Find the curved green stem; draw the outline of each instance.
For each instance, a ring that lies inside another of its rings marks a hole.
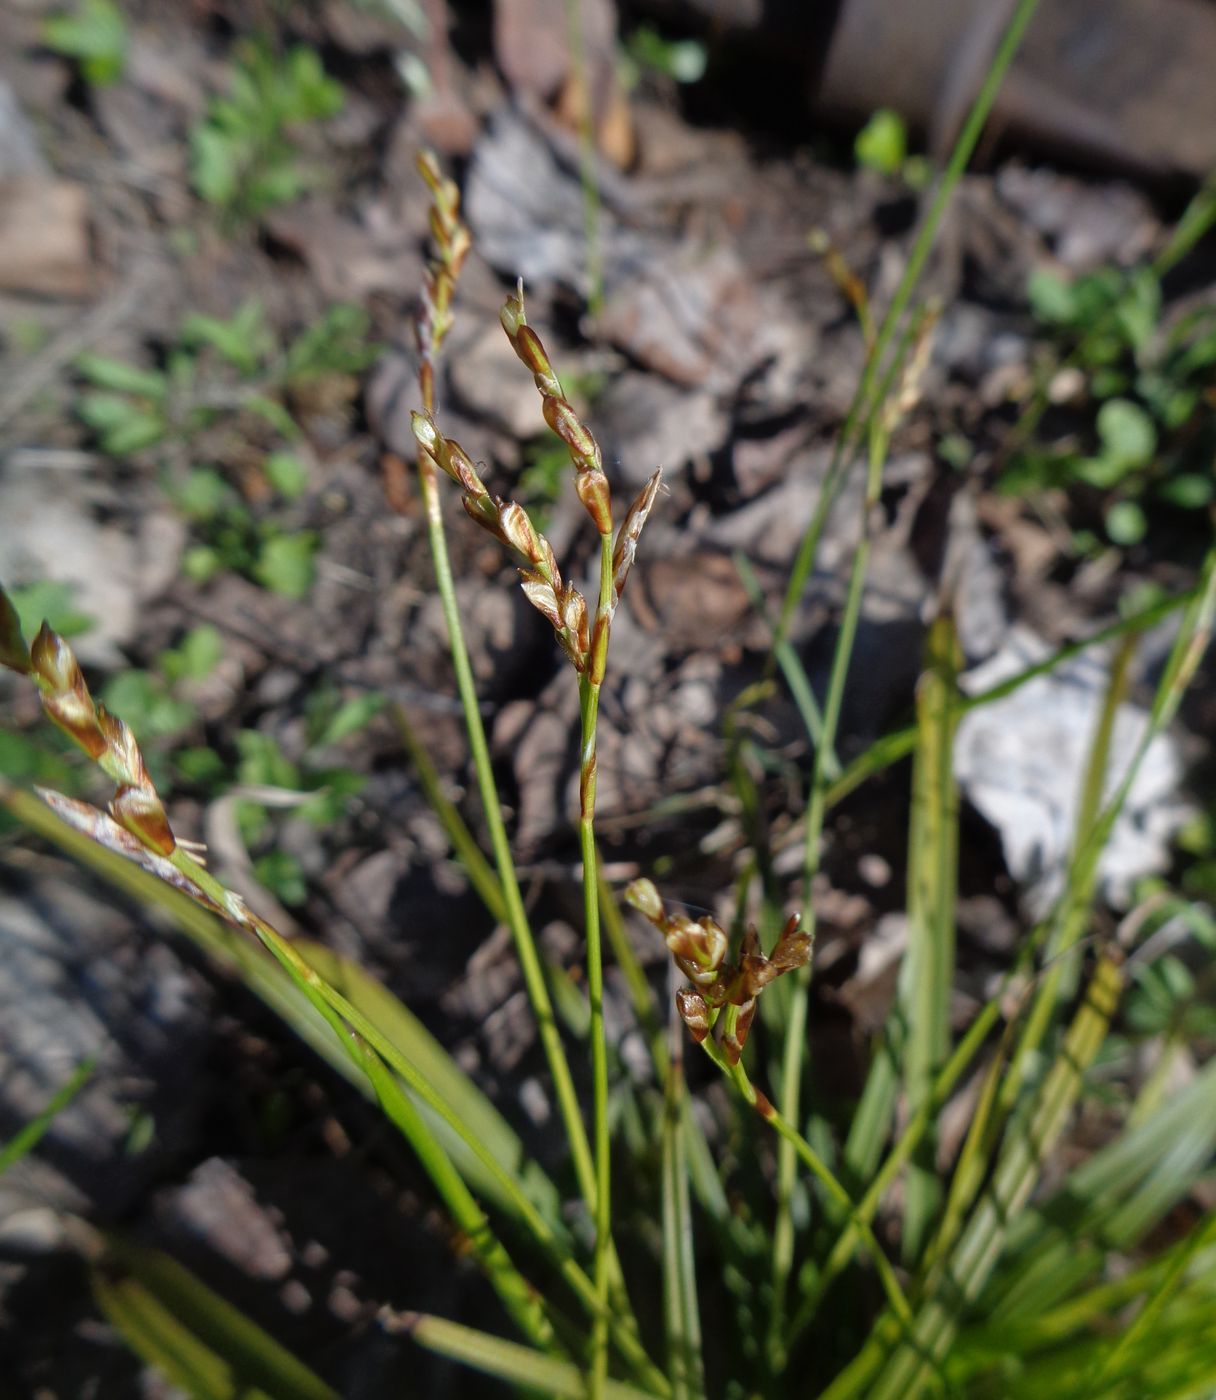
[[[918,284],[956,186],[964,172],[982,132],[1005,75],[1040,0],[1019,0],[953,149],[925,217],[919,229],[906,266],[881,325],[841,431],[821,496],[801,543],[782,604],[775,644],[784,641],[813,569],[819,543],[835,489],[861,440],[860,430],[881,410],[891,372],[880,382],[879,371]]]
[[[860,542],[856,551],[823,710],[821,740],[815,750],[805,822],[801,926],[813,938],[817,921],[812,888],[819,869],[823,828],[827,807],[827,755],[834,751],[847,675],[860,615],[870,548],[869,516],[879,494],[886,436],[877,431],[873,436]],[[777,1213],[772,1254],[772,1291],[767,1344],[770,1363],[778,1372],[784,1365],[785,1297],[794,1256],[794,1231],[791,1211],[797,1149],[785,1134],[778,1154]],[[794,972],[785,1030],[780,1098],[782,1113],[792,1123],[799,1119],[812,962]]]
[[[874,1264],[893,1313],[910,1329],[912,1322],[911,1308],[890,1263],[866,1220],[844,1186],[805,1138],[751,1081],[741,1060],[733,1065],[710,1034],[700,1043],[708,1056],[724,1073],[748,1105],[775,1130],[794,1155],[820,1183],[828,1195],[847,1217],[849,1223],[859,1236]],[[726,1015],[737,1014],[738,1008],[730,1007]]]

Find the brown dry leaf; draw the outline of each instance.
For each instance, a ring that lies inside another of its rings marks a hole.
[[[30,175],[0,182],[0,289],[35,295],[73,299],[88,297],[94,290],[97,281],[90,243],[88,194],[82,184]]]

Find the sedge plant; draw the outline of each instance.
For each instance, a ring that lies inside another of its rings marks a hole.
[[[424,156],[434,254],[419,316],[419,409],[413,419],[423,506],[491,851],[487,860],[400,712],[397,717],[420,780],[487,911],[511,930],[554,1088],[578,1194],[594,1227],[589,1244],[572,1228],[557,1185],[528,1157],[510,1125],[395,996],[328,948],[284,937],[209,873],[199,850],[178,839],[130,729],[94,700],[67,643],[46,625],[28,643],[7,600],[0,601],[0,661],[38,687],[46,713],[117,785],[106,810],[46,791],[44,804],[1,786],[3,806],[141,900],[169,911],[185,934],[248,985],[379,1108],[417,1156],[468,1254],[496,1292],[512,1338],[419,1312],[385,1314],[384,1327],[528,1393],[580,1397],[918,1396],[1202,1396],[1216,1388],[1216,1347],[1206,1323],[1216,1299],[1216,1223],[1203,1191],[1216,1149],[1216,1061],[1172,1038],[1170,1056],[1190,1057],[1190,1078],[1169,1094],[1160,1075],[1119,1071],[1127,1100],[1111,1107],[1109,1075],[1129,1060],[1120,999],[1163,907],[1159,897],[1112,928],[1099,903],[1098,867],[1149,747],[1169,726],[1205,652],[1216,608],[1216,547],[1205,554],[1194,587],[1123,617],[983,693],[963,693],[949,589],[928,631],[914,720],[844,763],[837,744],[889,438],[916,400],[934,315],[910,302],[942,211],[1034,3],[1022,0],[927,221],[896,303],[870,334],[867,373],[774,628],[774,660],[798,701],[814,750],[801,825],[802,908],[790,919],[743,762],[735,778],[757,833],[738,873],[739,910],[731,928],[687,911],[644,874],[624,894],[671,956],[675,984],[666,1026],[596,855],[595,800],[598,717],[614,614],[659,484],[657,473],[617,523],[598,444],[569,402],[517,288],[502,308],[503,331],[540,393],[542,415],[571,456],[575,488],[595,532],[593,586],[583,593],[522,506],[493,494],[480,467],[443,431],[437,369],[469,240],[455,186]],[[519,885],[463,636],[442,511],[448,478],[466,515],[516,556],[526,597],[552,627],[580,700],[579,798],[592,1098],[586,1122]],[[1095,723],[1063,890],[1054,908],[1021,935],[1009,965],[960,1027],[952,1022],[959,822],[951,739],[963,712],[994,703],[1089,646],[1114,645],[1110,681]],[[807,1054],[813,1020],[814,890],[837,803],[907,755],[912,757],[905,968],[887,1024],[872,1043],[862,1092],[842,1109],[824,1104]],[[193,1394],[328,1395],[327,1386],[172,1264],[104,1236],[90,1245],[99,1304],[134,1346]],[[827,688],[817,697],[787,636],[826,518],[859,448],[866,472],[863,511]],[[644,1034],[657,1086],[638,1115],[654,1151],[611,1173],[608,1108],[612,1063],[603,1021],[604,934]],[[1112,737],[1140,636],[1167,620],[1176,632],[1132,753],[1117,752]],[[621,1250],[623,1221],[611,1208],[638,1175],[650,1187],[658,1227]],[[1109,1131],[1090,1155],[1060,1157],[1060,1142],[1100,1089]],[[702,1075],[690,1043],[727,1090],[712,1131],[693,1105]],[[647,1247],[658,1264],[661,1349],[645,1308],[646,1279],[624,1270]],[[946,1110],[966,1115],[959,1146],[945,1151]],[[172,1368],[180,1356],[195,1356],[208,1389]],[[760,890],[759,932],[746,926],[752,880]]]

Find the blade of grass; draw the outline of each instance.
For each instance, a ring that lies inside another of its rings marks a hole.
[[[914,763],[908,865],[908,944],[900,987],[908,1028],[903,1060],[908,1111],[915,1113],[931,1093],[933,1080],[950,1048],[949,1006],[954,974],[954,907],[957,884],[958,798],[953,772],[953,745],[958,713],[955,701],[960,654],[953,620],[945,613],[931,624],[925,644],[925,668],[917,691],[918,741]],[[935,1159],[936,1133],[927,1132],[910,1162],[906,1186],[901,1248],[906,1265],[916,1261],[941,1194]]]
[[[552,1262],[593,1320],[601,1315],[601,1295],[507,1169],[497,1159],[491,1150],[467,1128],[453,1108],[365,1015],[325,981],[275,929],[250,914],[252,929],[319,1011],[323,1002],[353,1031],[362,1037],[422,1102],[454,1130],[512,1201],[515,1215]],[[666,1379],[655,1369],[642,1349],[633,1320],[611,1313],[606,1327],[625,1360],[661,1394],[666,1394]]]
[[[779,634],[777,626],[769,613],[764,593],[749,560],[741,551],[736,551],[732,557],[737,572],[752,605],[768,627],[773,638],[773,653],[801,717],[811,743],[817,747],[823,743],[823,722],[806,670],[791,643]],[[828,746],[825,755],[825,770],[833,782],[841,776],[839,761],[832,747]]]
[[[1103,1394],[1102,1388],[1118,1372],[1120,1363],[1125,1361],[1142,1342],[1150,1342],[1152,1332],[1161,1314],[1183,1282],[1187,1270],[1201,1249],[1216,1239],[1216,1215],[1210,1215],[1204,1224],[1192,1230],[1183,1247],[1179,1249],[1132,1323],[1115,1341],[1102,1358],[1089,1382],[1090,1394]]]
[[[1006,1045],[990,1066],[953,1175],[946,1209],[927,1254],[924,1266],[929,1270],[953,1244],[984,1180],[990,1172],[992,1155],[1027,1074],[1038,1042],[1033,1011],[1026,1030],[1006,1065]],[[1137,634],[1126,634],[1121,640],[1112,668],[1087,759],[1079,805],[1073,853],[1069,863],[1061,905],[1091,910],[1096,872],[1082,857],[1088,834],[1099,817],[1102,791],[1105,784],[1115,719],[1125,696]],[[1063,971],[1058,962],[1050,965],[1040,986],[1059,984]],[[1036,948],[1047,938],[1051,922],[1036,929],[1029,941]],[[1051,1001],[1042,996],[1036,1000],[1036,1009],[1056,1005],[1059,994]],[[1046,1020],[1041,1015],[1039,1038],[1046,1030]]]
[[[701,1355],[701,1336],[688,1173],[686,1156],[685,1109],[686,1094],[682,1051],[682,1027],[676,1022],[665,1093],[662,1132],[662,1214],[664,1319],[666,1326],[668,1371],[672,1388],[672,1400],[698,1400],[705,1395]]]
[[[296,947],[315,970],[364,1014],[458,1112],[467,1127],[513,1175],[549,1223],[560,1230],[561,1200],[557,1187],[534,1160],[529,1158],[518,1135],[497,1109],[424,1026],[395,995],[355,963],[310,940],[297,940]],[[422,1107],[423,1116],[476,1192],[499,1208],[510,1211],[510,1204],[457,1136],[432,1113]]]
[[[204,949],[238,972],[248,985],[342,1073],[354,1078],[349,1035],[335,1035],[333,1022],[317,1001],[326,1001],[348,1027],[362,1037],[438,1119],[460,1140],[490,1181],[495,1194],[552,1261],[585,1308],[593,1311],[596,1301],[591,1281],[566,1252],[562,1241],[518,1181],[441,1094],[431,1088],[411,1062],[371,1020],[326,983],[285,940],[266,924],[257,930],[270,957],[263,956],[259,948],[153,876],[74,831],[35,800],[0,781],[0,800],[17,819],[55,842],[144,903],[167,911]],[[636,1325],[614,1314],[611,1332],[621,1354],[660,1396],[666,1392],[666,1378],[653,1367],[637,1339]],[[224,888],[191,861],[192,875],[222,896]],[[359,1065],[357,1079],[364,1079]]]
[[[0,1148],[0,1176],[35,1149],[40,1140],[49,1130],[58,1116],[73,1100],[93,1075],[96,1064],[96,1057],[89,1057],[78,1065],[68,1079],[55,1093],[43,1109]]]
[[[987,1002],[938,1074],[926,1099],[910,1118],[900,1138],[875,1174],[857,1206],[857,1219],[870,1223],[883,1198],[922,1139],[1000,1018],[1005,991],[1003,987]],[[818,1304],[833,1280],[852,1259],[860,1242],[856,1224],[850,1220],[845,1223],[823,1268],[818,1272],[813,1287],[805,1291],[798,1313],[791,1324],[787,1347],[792,1348],[794,1341],[813,1318]]]
[[[456,1361],[482,1373],[541,1394],[565,1400],[583,1400],[588,1394],[584,1377],[577,1367],[470,1327],[426,1314],[402,1314],[393,1319],[394,1330],[401,1330],[426,1349]],[[646,1400],[651,1393],[609,1378],[604,1385],[604,1400]]]
[[[806,1032],[816,918],[812,889],[819,870],[826,805],[826,754],[834,749],[846,681],[861,610],[871,544],[871,518],[880,495],[887,440],[880,426],[871,437],[860,541],[855,553],[823,709],[822,743],[815,748],[805,817],[800,926],[812,937],[812,959],[791,974],[780,1082],[780,1106],[783,1119],[796,1126],[800,1116],[801,1080],[806,1054]],[[786,1293],[794,1255],[794,1226],[791,1208],[795,1179],[797,1149],[795,1141],[784,1134],[778,1150],[777,1214],[773,1232],[771,1294],[766,1346],[769,1365],[775,1374],[783,1371],[786,1359],[784,1352]]]
[[[107,1235],[90,1274],[98,1305],[131,1347],[145,1360],[196,1400],[338,1400],[338,1394],[265,1332],[165,1254]]]
[[[862,1393],[870,1400],[888,1400],[920,1394],[933,1370],[944,1358],[966,1308],[977,1297],[999,1257],[1011,1223],[1025,1205],[1080,1090],[1084,1074],[1102,1046],[1121,990],[1120,956],[1107,951],[1098,962],[1085,997],[1024,1123],[1002,1151],[993,1178],[950,1256],[929,1287],[914,1324],[912,1339],[890,1344],[893,1327],[881,1321],[858,1357],[826,1391],[823,1400],[841,1400]]]
[[[911,1310],[893,1269],[867,1221],[863,1220],[847,1190],[811,1145],[752,1082],[741,1059],[732,1065],[710,1034],[701,1043],[702,1049],[733,1085],[746,1104],[777,1132],[782,1141],[788,1142],[795,1156],[820,1184],[831,1203],[843,1213],[856,1230],[877,1272],[892,1311],[908,1326],[911,1322]],[[726,1014],[737,1013],[738,1007],[728,1007]]]
[[[997,1113],[1003,1117],[1009,1110],[1032,1059],[1056,1016],[1071,963],[1062,956],[1070,952],[1081,938],[1089,917],[1099,860],[1151,744],[1172,720],[1209,641],[1216,604],[1216,548],[1212,548],[1202,563],[1198,588],[1187,607],[1155,693],[1145,730],[1112,796],[1099,811],[1092,794],[1102,795],[1102,780],[1093,776],[1099,756],[1095,748],[1086,782],[1086,803],[1094,808],[1086,827],[1079,826],[1076,847],[1068,872],[1064,893],[1044,930],[1047,944],[1055,959],[1041,983],[1001,1093]],[[1097,738],[1108,743],[1114,715],[1103,712]],[[1120,654],[1127,655],[1128,639],[1123,641]]]
[[[495,1234],[488,1220],[424,1118],[377,1054],[359,1036],[349,1037],[383,1112],[412,1147],[508,1314],[532,1344],[547,1352],[562,1351],[539,1292],[519,1271]]]

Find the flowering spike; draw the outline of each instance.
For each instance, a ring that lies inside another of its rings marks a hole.
[[[125,786],[120,788],[109,804],[110,812],[122,827],[133,834],[149,850],[166,857],[172,854],[177,845],[163,805],[152,786]]]
[[[613,556],[613,570],[614,604],[618,602],[634,562],[640,536],[658,493],[662,474],[659,468],[651,477],[631,505],[617,534]]]
[[[759,993],[782,973],[804,965],[810,958],[811,939],[799,931],[796,917],[787,922],[769,959],[762,954],[756,929],[750,927],[743,937],[738,963],[727,962],[728,939],[724,930],[708,915],[695,921],[681,913],[669,913],[651,880],[637,879],[626,888],[624,899],[661,931],[678,967],[695,985],[684,990],[685,1000],[696,997],[695,1014],[704,1013],[707,1032],[709,1011],[730,1005],[740,1008],[735,1018],[733,1032],[723,1035],[723,1050],[732,1064],[737,1063],[749,1031]],[[695,1027],[680,1002],[681,1014],[698,1040]]]
[[[576,492],[601,536],[610,536],[612,529],[612,513],[610,489],[607,478],[601,470],[580,471],[576,478]]]
[[[678,1012],[696,1043],[704,1041],[710,1030],[709,1011],[704,999],[693,987],[686,986],[678,989],[675,995]]]

